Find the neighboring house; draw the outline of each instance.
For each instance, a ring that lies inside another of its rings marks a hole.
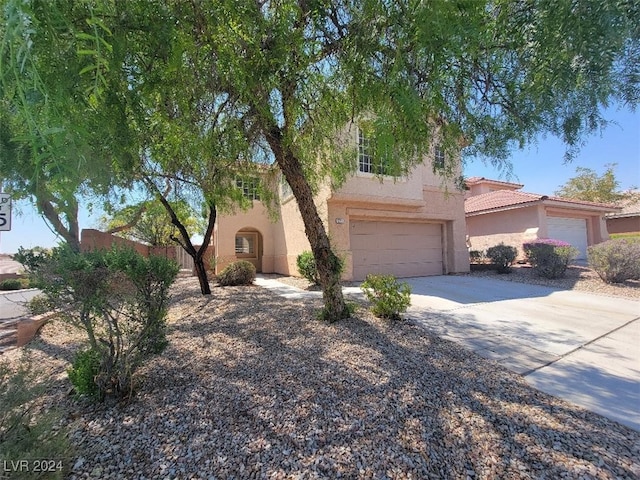
[[[315,201],[336,252],[345,259],[345,267],[343,275],[344,280],[363,280],[368,273],[393,274],[399,277],[437,275],[469,271],[468,252],[465,240],[464,199],[462,192],[456,190],[452,182],[443,189],[441,177],[433,173],[432,158],[417,166],[407,178],[384,177],[383,182],[373,173],[384,171],[384,167],[377,164],[370,152],[367,140],[357,128],[351,128],[348,133],[358,150],[357,171],[338,189],[331,188],[328,181],[317,191]],[[272,221],[265,206],[255,195],[251,185],[242,185],[245,195],[255,198],[249,210],[219,216],[212,240],[218,272],[231,262],[242,259],[252,262],[259,272],[297,275],[296,258],[302,252],[310,249],[299,210],[288,184],[281,177],[280,190],[279,219]],[[442,161],[442,152],[436,148],[433,161]]]
[[[636,197],[621,203],[621,211],[614,213],[606,214],[606,221],[607,229],[610,234],[631,233],[635,233],[640,234],[640,195],[636,196]]]
[[[468,236],[471,250],[484,250],[501,242],[518,248],[519,258],[523,258],[522,243],[541,238],[551,238],[565,241],[576,247],[580,252],[579,259],[585,259],[587,247],[609,239],[604,214],[620,210],[612,205],[559,198],[544,195],[521,192],[522,184],[498,181],[473,176],[465,181],[468,188],[465,201],[465,210]]]

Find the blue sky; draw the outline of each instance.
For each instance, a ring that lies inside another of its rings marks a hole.
[[[522,151],[514,151],[511,158],[513,177],[507,178],[504,173],[478,160],[467,164],[464,171],[465,176],[480,176],[488,178],[511,181],[524,184],[523,192],[544,194],[553,194],[559,187],[576,174],[576,166],[591,168],[600,174],[604,172],[606,164],[617,163],[616,176],[621,183],[621,188],[640,187],[640,112],[632,112],[628,110],[610,110],[605,113],[607,119],[615,121],[618,125],[610,125],[602,134],[589,137],[575,160],[569,164],[562,163],[565,150],[563,143],[554,138],[540,139],[537,145],[533,145]],[[32,207],[25,202],[21,202],[14,209],[11,232],[0,232],[0,253],[15,253],[20,246],[31,248],[36,246],[51,247],[58,243],[56,236]],[[80,228],[94,228],[98,226],[100,213],[90,215],[87,211],[81,210],[80,217]]]

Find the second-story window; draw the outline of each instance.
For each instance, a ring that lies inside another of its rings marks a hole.
[[[434,170],[439,169],[444,169],[445,165],[445,153],[441,146],[437,145],[436,145],[434,149],[434,159],[433,164]]]
[[[258,189],[259,184],[259,180],[255,178],[248,178],[244,179],[239,177],[236,181],[237,187],[242,190],[243,195],[250,200],[260,200],[260,197]]]
[[[293,194],[292,190],[284,175],[281,175],[280,188],[281,200],[285,200],[292,196]]]
[[[379,160],[377,160],[374,154],[374,146],[371,138],[364,134],[362,130],[358,129],[358,169],[360,172],[381,175],[388,175],[390,174],[388,166]]]

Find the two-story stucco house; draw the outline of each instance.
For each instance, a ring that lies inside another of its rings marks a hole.
[[[432,161],[441,161],[442,151],[436,148],[433,156],[414,168],[408,178],[377,177],[375,161],[368,151],[367,140],[356,127],[349,128],[348,135],[358,148],[357,171],[339,188],[333,189],[328,181],[318,191],[315,201],[334,248],[345,260],[344,280],[363,280],[368,273],[393,274],[399,277],[438,275],[469,270],[468,251],[465,240],[464,195],[451,184],[444,185],[441,177],[433,172]],[[299,210],[288,183],[281,181],[280,190],[279,218],[275,222],[270,219],[266,208],[257,197],[249,210],[219,216],[212,240],[217,272],[233,261],[243,259],[252,262],[259,272],[297,275],[296,258],[302,252],[310,249]],[[241,185],[246,195],[255,198],[251,185]]]

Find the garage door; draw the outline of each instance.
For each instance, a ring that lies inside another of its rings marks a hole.
[[[577,259],[586,259],[587,245],[587,228],[585,219],[554,217],[547,217],[548,237],[554,239],[562,240],[569,243],[578,249],[581,252]]]
[[[392,274],[398,277],[405,277],[435,275],[443,275],[442,246],[442,236],[440,224],[423,224],[394,222],[350,221],[350,240],[353,262],[353,275],[355,280],[363,280],[368,273],[379,274]]]

